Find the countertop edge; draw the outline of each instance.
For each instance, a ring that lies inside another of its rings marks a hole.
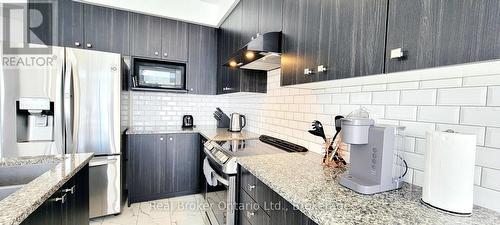
[[[20,224],[27,218],[51,196],[86,165],[90,162],[94,155],[93,153],[86,153],[84,154],[85,159],[79,162],[78,166],[73,169],[56,183],[51,186],[47,192],[43,193],[39,199],[34,200],[31,204],[25,205],[14,204],[20,200],[15,200],[21,193],[14,193],[9,196],[1,201],[2,203],[4,200],[11,201],[6,203],[12,203],[15,208],[14,212],[20,212],[9,216],[6,221],[1,221],[0,225],[16,225]],[[67,158],[60,162],[51,170],[46,172],[34,180],[29,183],[18,192],[24,189],[35,188],[30,186],[40,185],[38,184],[32,184],[31,182],[44,182],[38,179],[45,178],[48,176],[57,176],[51,173],[58,173],[52,170],[60,170],[63,163],[66,163]],[[0,213],[0,220],[5,212],[3,209]],[[71,154],[66,154],[67,157],[75,157]],[[1,205],[0,209],[3,208]],[[22,202],[22,204],[26,202]]]

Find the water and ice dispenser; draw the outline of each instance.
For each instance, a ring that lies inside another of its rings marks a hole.
[[[405,174],[406,169],[406,165],[401,156],[401,152],[404,148],[404,127],[385,125],[376,125],[374,120],[366,117],[349,117],[342,119],[342,124],[343,140],[346,144],[350,144],[350,166],[348,170],[340,176],[340,184],[352,190],[362,194],[373,194],[392,190],[400,188],[402,183],[402,178]]]
[[[54,127],[54,107],[49,98],[27,98],[21,97],[17,103],[17,142],[53,141]]]

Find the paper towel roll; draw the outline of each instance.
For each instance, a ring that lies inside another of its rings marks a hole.
[[[424,181],[422,197],[422,201],[434,207],[453,213],[466,215],[472,213],[473,201],[473,192],[476,144],[476,135],[448,132],[442,132],[436,131],[434,132],[427,132],[426,150],[425,159]]]

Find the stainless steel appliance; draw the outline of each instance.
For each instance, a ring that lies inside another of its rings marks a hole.
[[[262,140],[235,140],[215,142],[213,141],[207,141],[204,145],[204,150],[210,171],[204,171],[205,176],[205,180],[212,180],[216,182],[214,187],[207,181],[203,193],[205,199],[211,206],[210,210],[205,214],[212,225],[235,225],[235,211],[234,207],[219,207],[222,206],[234,206],[237,193],[236,181],[237,167],[237,158],[242,157],[266,154],[272,154],[301,151],[305,148],[285,141],[267,136],[263,136]],[[206,174],[211,174],[208,178]]]
[[[234,132],[239,132],[243,129],[242,128],[246,126],[246,118],[245,116],[238,113],[232,113],[230,116],[230,122],[229,131]]]
[[[258,70],[268,71],[276,69],[281,67],[281,50],[282,32],[269,32],[262,34],[256,34],[249,43],[244,46],[235,52],[227,61],[223,66],[235,67],[243,69]]]
[[[194,126],[194,120],[192,115],[185,115],[184,114],[183,119],[182,127],[186,128],[190,128]]]
[[[342,119],[343,141],[347,144],[351,144],[350,151],[350,166],[347,172],[340,176],[340,184],[356,192],[363,194],[373,194],[401,188],[402,182],[402,177],[407,173],[401,170],[407,170],[406,163],[397,152],[404,150],[404,128],[400,127],[390,126],[374,125],[374,121],[368,118],[352,117]]]
[[[158,60],[147,59],[141,58],[132,58],[133,69],[132,80],[133,89],[139,89],[144,88],[148,89],[165,90],[185,90],[186,77],[185,73],[186,65],[182,63],[177,63]]]
[[[58,47],[52,47],[51,63],[41,64],[22,65],[14,67],[4,67],[0,79],[0,136],[1,140],[0,151],[2,157],[13,157],[33,155],[49,155],[69,153],[94,152],[95,156],[90,163],[90,216],[94,217],[119,213],[121,209],[121,179],[120,102],[121,80],[121,56],[118,54]],[[22,57],[41,57],[39,55]]]

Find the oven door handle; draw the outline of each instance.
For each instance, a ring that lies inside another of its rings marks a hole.
[[[227,186],[229,186],[229,181],[218,174],[214,172],[212,173],[213,175],[216,179],[218,181],[224,185]]]

